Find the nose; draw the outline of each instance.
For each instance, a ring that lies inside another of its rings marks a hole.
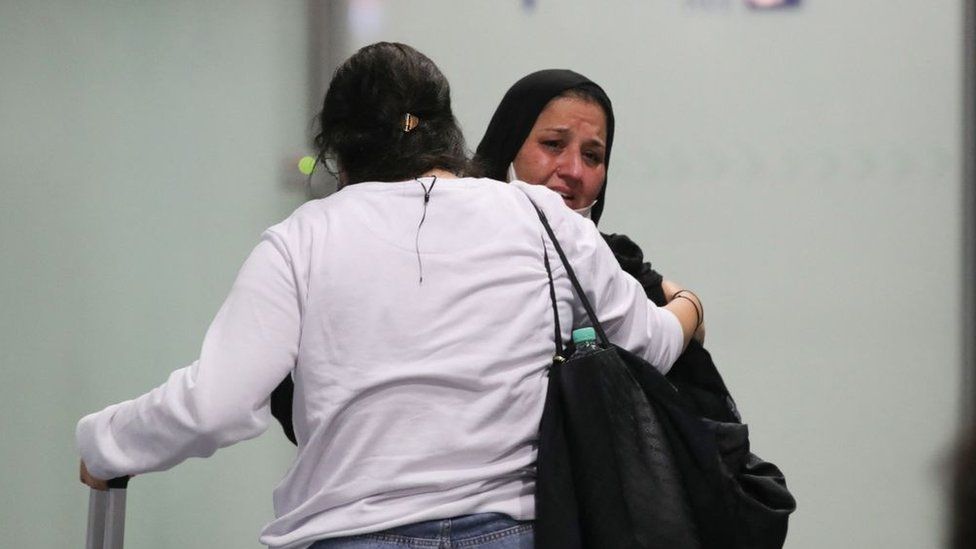
[[[569,181],[578,182],[582,179],[583,171],[583,161],[580,151],[576,150],[566,150],[562,156],[556,173],[565,180]]]

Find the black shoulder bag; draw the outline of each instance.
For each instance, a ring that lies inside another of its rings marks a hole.
[[[544,252],[555,322],[556,355],[549,374],[548,391],[540,428],[537,468],[535,546],[541,549],[725,549],[782,547],[786,531],[786,516],[775,515],[767,524],[742,524],[738,501],[741,491],[722,463],[715,424],[694,413],[664,376],[644,359],[610,343],[543,213],[535,208],[597,335],[602,352],[565,359],[548,253]]]

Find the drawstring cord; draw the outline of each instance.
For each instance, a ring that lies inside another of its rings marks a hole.
[[[430,194],[437,180],[437,176],[434,175],[429,187],[425,186],[423,182],[416,178],[415,179],[421,186],[424,191],[423,213],[418,226],[415,241],[415,248],[418,262],[419,278],[419,284],[422,284],[423,280],[423,268],[419,250],[419,240],[420,230],[426,218],[427,208],[430,198]]]

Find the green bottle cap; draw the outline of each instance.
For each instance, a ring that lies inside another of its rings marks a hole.
[[[595,342],[596,340],[596,333],[593,327],[584,327],[573,331],[572,336],[574,344],[578,344],[590,341]]]

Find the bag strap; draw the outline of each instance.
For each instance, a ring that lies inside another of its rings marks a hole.
[[[556,348],[554,360],[560,362],[565,359],[564,354],[564,345],[562,340],[560,322],[556,300],[554,283],[548,254],[548,250],[543,239],[544,264],[547,272],[550,297],[550,300],[553,312],[555,333],[554,338]]]
[[[569,277],[575,292],[582,304],[601,344],[605,347],[609,347],[610,343],[599,321],[576,276],[545,215],[526,194],[538,214],[539,218]],[[544,248],[544,257],[550,284],[550,295],[555,313],[556,309],[555,292],[549,265],[547,252]],[[557,349],[560,356],[562,351],[561,335],[557,334]],[[557,331],[558,329],[558,315],[556,316]]]

